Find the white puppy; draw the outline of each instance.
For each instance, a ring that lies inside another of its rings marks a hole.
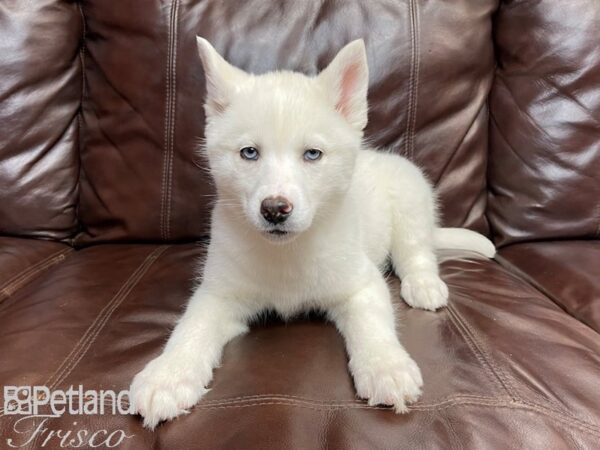
[[[212,217],[212,235],[200,283],[161,355],[152,361],[133,379],[130,396],[146,427],[154,428],[160,421],[177,417],[198,402],[206,391],[227,342],[248,330],[248,323],[265,309],[273,309],[286,319],[309,309],[323,310],[344,336],[357,394],[372,404],[392,405],[397,413],[407,412],[407,403],[418,400],[423,382],[419,369],[398,340],[391,297],[382,273],[390,259],[397,275],[402,279],[401,297],[412,307],[434,310],[447,304],[448,289],[439,276],[435,250],[439,248],[466,249],[492,258],[495,251],[491,242],[476,233],[462,229],[437,228],[435,200],[431,186],[416,166],[399,156],[362,148],[362,139],[367,120],[368,67],[363,40],[354,41],[342,49],[328,67],[315,78],[292,72],[275,72],[255,76],[228,64],[205,39],[198,38],[198,45],[207,80],[205,149],[218,194]]]

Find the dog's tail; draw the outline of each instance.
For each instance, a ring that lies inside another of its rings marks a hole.
[[[452,249],[472,251],[478,253],[487,258],[494,258],[496,251],[494,244],[486,237],[476,232],[463,228],[437,228],[434,233],[434,244],[436,249]]]

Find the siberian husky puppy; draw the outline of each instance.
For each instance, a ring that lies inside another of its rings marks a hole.
[[[492,243],[473,231],[437,227],[435,193],[419,168],[400,156],[364,147],[362,137],[367,121],[368,66],[363,40],[348,43],[317,77],[283,70],[254,76],[227,63],[205,39],[197,39],[207,83],[205,149],[218,197],[213,211],[211,239],[200,282],[160,356],[153,360],[133,379],[130,395],[147,428],[184,413],[201,399],[208,387],[227,341],[247,331],[249,321],[268,308],[287,318],[311,309],[323,310],[344,338],[357,394],[371,405],[391,405],[398,414],[407,412],[407,404],[419,399],[423,382],[419,368],[398,340],[390,292],[382,274],[389,261],[402,281],[401,294],[407,305],[433,311],[447,304],[449,290],[439,275],[435,249],[465,249],[491,258],[496,252]]]

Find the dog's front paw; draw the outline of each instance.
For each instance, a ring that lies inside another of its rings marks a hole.
[[[406,413],[408,409],[407,404],[415,402],[420,396],[423,383],[421,373],[415,361],[406,354],[386,355],[370,358],[362,362],[350,362],[350,369],[353,375],[357,395],[362,398],[367,399],[370,406],[381,405],[389,405],[394,407],[396,413]]]
[[[429,273],[416,273],[407,275],[402,279],[401,288],[401,294],[406,303],[412,307],[434,311],[439,308],[447,305],[449,293],[446,285],[438,275]]]
[[[161,421],[172,419],[182,414],[188,413],[188,409],[197,403],[207,390],[198,375],[194,373],[185,361],[181,361],[161,355],[147,364],[145,368],[134,377],[130,389],[130,399],[133,403],[134,408],[144,419],[144,426],[153,430]]]

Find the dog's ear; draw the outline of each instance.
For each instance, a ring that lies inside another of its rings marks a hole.
[[[362,131],[367,124],[368,110],[367,100],[368,82],[368,67],[364,41],[360,39],[351,42],[341,49],[330,64],[319,74],[318,80],[323,86],[327,93],[331,93],[333,105],[348,121],[351,125]]]
[[[240,85],[248,74],[242,70],[237,68],[225,61],[206,39],[197,36],[197,42],[199,54],[203,65],[206,82],[206,92],[205,109],[207,116],[219,115],[226,109],[231,100],[231,96],[238,90]]]

